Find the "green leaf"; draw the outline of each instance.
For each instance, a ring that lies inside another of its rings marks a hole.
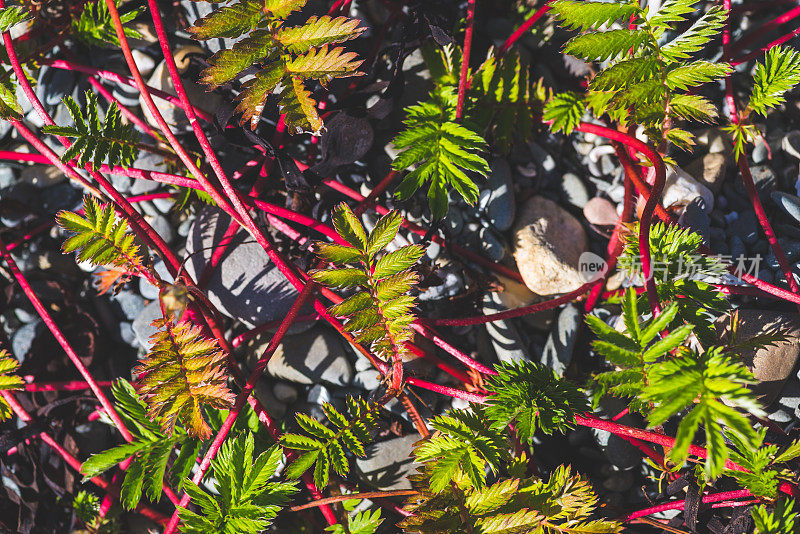
[[[362,270],[355,268],[340,268],[340,269],[329,271],[317,271],[312,274],[314,280],[321,284],[333,287],[338,287],[342,288],[362,285],[366,285],[369,281],[367,276]]]
[[[572,55],[588,61],[603,61],[618,57],[632,49],[637,49],[650,40],[649,32],[642,30],[617,29],[578,36],[570,40],[564,48],[564,53]]]
[[[280,29],[275,35],[275,39],[293,53],[303,53],[320,46],[339,43],[356,38],[364,31],[367,27],[358,27],[360,20],[343,17],[332,18],[326,15],[321,17],[312,16],[301,26]]]
[[[643,12],[636,3],[628,2],[608,2],[559,0],[551,4],[551,11],[556,18],[560,20],[562,25],[567,28],[584,31],[589,29],[593,29],[620,19],[628,19],[632,16],[639,16]]]
[[[232,80],[243,71],[264,58],[270,58],[276,52],[276,45],[271,34],[266,30],[257,30],[238,42],[231,49],[223,49],[213,55],[208,61],[210,66],[202,72],[199,81],[213,88],[221,85]],[[260,82],[253,82],[260,88],[267,84],[264,80],[273,80],[276,72],[284,73],[280,69],[270,65],[267,74],[262,74]]]
[[[748,107],[758,114],[764,117],[769,109],[776,107],[785,101],[784,94],[800,82],[800,54],[793,50],[780,46],[776,46],[767,51],[763,63],[757,63],[754,73],[754,86]]]
[[[448,203],[447,185],[453,188],[469,203],[474,204],[478,197],[478,188],[467,172],[486,177],[489,171],[488,162],[478,154],[486,149],[486,144],[482,137],[465,126],[453,122],[455,109],[455,95],[452,90],[433,92],[431,101],[407,108],[408,115],[405,121],[406,129],[394,138],[393,143],[401,151],[392,163],[393,168],[398,171],[414,167],[397,188],[396,195],[401,199],[407,199],[424,184],[429,183],[428,199],[435,218],[440,219],[447,213]]]
[[[75,122],[75,127],[43,126],[42,132],[77,139],[74,143],[61,157],[62,162],[69,163],[74,157],[82,167],[91,162],[94,169],[98,169],[105,160],[112,166],[130,167],[138,154],[137,135],[130,124],[122,124],[121,113],[114,102],[109,107],[102,125],[98,118],[98,104],[97,97],[93,92],[86,90],[87,105],[85,115],[81,114],[77,104],[70,95],[62,99]]]
[[[264,11],[270,14],[277,19],[282,19],[286,17],[291,13],[305,6],[307,0],[264,0]]]
[[[24,7],[20,6],[10,6],[0,10],[0,32],[5,32],[10,30],[14,26],[19,23],[29,19],[31,15],[27,13]]]
[[[563,432],[573,427],[575,414],[584,411],[587,406],[585,398],[575,386],[565,380],[558,378],[553,371],[543,366],[529,362],[507,362],[496,366],[497,375],[489,378],[489,384],[496,394],[486,398],[485,414],[492,422],[492,427],[501,430],[513,423],[520,439],[532,443],[535,431],[540,428],[545,434],[552,434],[555,430]]]
[[[299,80],[317,79],[324,85],[334,78],[363,75],[357,69],[363,61],[357,59],[356,52],[345,52],[342,47],[329,49],[327,45],[317,49],[313,48],[291,60],[286,61],[286,70],[291,76]]]
[[[235,112],[242,115],[240,123],[244,124],[249,120],[253,129],[259,121],[268,97],[271,95],[286,73],[285,62],[281,57],[269,63],[264,69],[259,71],[254,77],[243,84],[241,91],[235,100],[238,102]]]
[[[340,245],[324,243],[321,242],[316,244],[314,252],[327,261],[338,265],[352,263],[366,260],[365,256],[358,248]]]
[[[679,61],[687,59],[693,54],[703,48],[722,28],[727,18],[727,12],[720,6],[713,6],[705,13],[687,30],[666,45],[662,46],[660,51],[661,55],[672,61]]]
[[[554,95],[548,102],[544,109],[543,117],[545,121],[552,121],[551,128],[554,131],[561,131],[565,134],[570,134],[574,128],[580,124],[583,115],[586,109],[586,105],[582,96],[573,92],[565,92]]]
[[[694,120],[702,122],[713,122],[718,116],[717,110],[713,103],[704,97],[697,95],[674,95],[670,102],[671,111],[676,115],[686,120]]]
[[[296,133],[309,132],[315,134],[319,133],[323,125],[316,108],[317,104],[309,91],[305,89],[302,78],[292,76],[287,80],[283,80],[286,84],[284,89],[280,94],[280,110],[284,115],[284,119],[288,127],[293,128]]]
[[[395,237],[403,221],[402,215],[397,211],[392,211],[380,219],[376,224],[373,230],[371,231],[366,245],[367,253],[372,255],[384,249]]]
[[[234,38],[256,29],[264,16],[263,11],[264,2],[257,0],[240,0],[239,2],[228,6],[219,8],[208,15],[198,20],[193,26],[188,29],[194,38],[198,40],[205,40],[215,38]]]
[[[383,255],[376,263],[373,274],[374,279],[379,280],[395,275],[414,266],[425,253],[425,249],[418,245],[409,245]]]
[[[733,71],[733,67],[727,63],[715,63],[707,61],[696,61],[678,66],[668,72],[665,82],[670,89],[686,90],[691,87],[697,86],[723,78]]]
[[[146,441],[137,441],[123,444],[93,455],[82,464],[80,471],[88,479],[101,474],[142,450],[152,445],[152,444]]]

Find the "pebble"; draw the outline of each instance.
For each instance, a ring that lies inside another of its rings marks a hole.
[[[286,336],[275,351],[267,366],[267,372],[273,377],[295,383],[309,385],[321,382],[344,387],[352,382],[353,370],[346,350],[335,333],[321,327],[315,327],[303,334]],[[271,335],[267,334],[256,337],[248,343],[248,362],[252,368],[268,345]]]
[[[171,244],[175,239],[175,231],[171,222],[165,217],[161,215],[153,217],[146,217],[145,219],[150,225],[162,238],[167,244]]]
[[[541,354],[540,363],[552,369],[558,376],[562,376],[571,362],[575,344],[582,320],[582,314],[575,304],[569,303],[560,313],[552,331],[548,337]]]
[[[740,257],[745,257],[746,253],[746,249],[744,244],[738,236],[734,235],[730,237],[728,244],[729,244],[729,252],[732,258],[735,260]]]
[[[530,290],[539,295],[546,296],[572,291],[582,285],[584,280],[578,270],[580,256],[588,250],[587,239],[583,226],[577,219],[551,200],[535,195],[529,199],[520,211],[515,224],[514,234],[515,238],[514,257],[523,279]]]
[[[140,92],[135,88],[127,85],[119,84],[114,87],[112,91],[112,96],[118,100],[120,104],[128,108],[140,106]]]
[[[143,348],[145,352],[149,351],[152,346],[150,338],[157,332],[156,328],[151,325],[153,321],[162,317],[162,312],[158,301],[149,304],[141,311],[132,324],[132,328],[139,346]]]
[[[782,140],[781,144],[781,148],[786,152],[796,158],[800,160],[800,130],[792,130],[785,135]]]
[[[589,193],[583,180],[575,174],[571,173],[565,173],[562,177],[560,185],[562,196],[566,201],[577,208],[582,209],[586,206],[589,201]]]
[[[273,385],[272,390],[275,397],[278,400],[285,403],[290,404],[297,400],[299,395],[297,389],[292,385],[282,382],[278,382]]]
[[[12,351],[17,360],[23,361],[30,350],[35,339],[39,335],[43,332],[44,328],[40,319],[36,321],[25,324],[15,332],[11,341]]]
[[[751,171],[752,177],[760,196],[764,193],[773,191],[776,187],[777,179],[775,173],[770,166],[763,165],[752,166]]]
[[[621,470],[630,470],[640,465],[642,456],[641,451],[620,437],[605,430],[591,429],[596,441],[603,451],[609,462]],[[601,413],[609,418],[620,413],[626,406],[620,399],[612,398],[605,398],[600,402]],[[628,414],[615,421],[620,424],[635,427],[641,422],[641,418],[637,417],[632,414]]]
[[[40,188],[44,188],[58,184],[67,180],[67,176],[54,166],[36,164],[28,167],[24,168],[20,175],[20,181]]]
[[[494,227],[501,231],[508,230],[513,223],[515,215],[515,203],[513,185],[510,166],[505,159],[495,159],[490,164],[491,171],[487,179],[485,191],[489,192],[486,207],[486,212],[490,221]]]
[[[130,346],[135,346],[138,342],[136,335],[132,327],[132,323],[123,321],[119,323],[118,328],[118,334],[120,339],[126,344]]]
[[[603,487],[609,491],[621,493],[627,491],[633,486],[634,476],[632,471],[619,471],[611,474],[607,479],[603,481]]]
[[[411,484],[407,477],[414,473],[420,464],[414,461],[412,455],[413,446],[421,437],[417,434],[411,434],[406,436],[391,439],[377,443],[370,444],[367,448],[365,458],[357,457],[355,462],[359,475],[367,484],[381,491],[411,489]]]
[[[251,327],[282,318],[286,315],[298,294],[269,258],[261,246],[254,242],[245,230],[239,229],[207,285],[208,298],[220,311],[242,321]],[[198,215],[187,238],[186,251],[190,258],[186,265],[187,271],[194,279],[198,278],[229,225],[230,217],[217,208],[208,206],[202,209]],[[309,328],[314,322],[297,323],[292,327]]]
[[[769,147],[766,142],[762,138],[758,138],[755,143],[752,153],[752,159],[755,164],[760,164],[766,162],[769,158],[770,152]]]
[[[498,262],[504,258],[506,246],[502,243],[502,238],[486,227],[482,227],[479,232],[479,237],[482,247],[482,251],[493,261]]]
[[[491,344],[499,360],[503,362],[531,361],[526,346],[513,322],[501,320],[485,323],[485,327],[490,339]],[[499,295],[493,292],[489,292],[483,299],[483,314],[487,315],[508,309],[503,305]]]
[[[773,191],[771,195],[772,200],[786,213],[796,221],[800,222],[800,198],[794,195],[778,191]]]
[[[785,409],[794,413],[800,408],[800,381],[796,379],[787,380],[787,381],[781,390],[778,396],[777,401],[778,404]]]
[[[681,205],[686,205],[695,198],[700,197],[705,200],[705,204],[704,209],[709,213],[714,207],[714,195],[709,188],[700,183],[687,173],[681,169],[676,167],[669,170],[667,174],[662,200],[664,206],[669,207],[676,204]]]
[[[214,93],[206,92],[204,88],[188,77],[182,77],[182,82],[189,101],[196,106],[213,113],[221,103],[221,96]],[[179,129],[188,128],[189,124],[184,111],[177,106],[165,100],[155,98],[155,105],[167,123]],[[175,96],[175,90],[164,61],[162,61],[154,69],[147,83],[150,86]],[[154,127],[159,128],[157,123],[140,96],[140,105],[147,120]],[[185,53],[186,49],[178,49],[173,53],[177,56]]]
[[[738,219],[729,229],[733,234],[739,236],[746,245],[752,245],[758,241],[759,237],[759,225],[755,214],[751,211],[746,211],[741,213]]]
[[[0,164],[0,189],[2,189],[11,186],[16,180],[14,170],[11,166],[3,166],[3,164]]]
[[[367,369],[357,373],[353,380],[353,385],[368,391],[375,391],[380,386],[381,380],[381,375],[376,369]]]
[[[155,61],[152,57],[137,49],[132,50],[132,55],[135,63],[138,69],[143,76],[150,74],[153,70],[155,66]]]
[[[705,201],[699,197],[692,200],[685,208],[679,219],[679,224],[689,228],[693,231],[701,235],[707,243],[709,238],[710,226],[710,218],[708,213],[703,207]]]
[[[321,406],[326,403],[331,403],[331,395],[328,389],[324,386],[320,384],[316,384],[308,391],[307,398],[308,402],[314,404]]]
[[[600,197],[594,197],[587,202],[583,208],[583,213],[587,221],[592,224],[598,226],[615,226],[619,218],[615,205],[607,199]]]
[[[132,321],[139,315],[146,305],[146,301],[141,296],[129,291],[123,291],[115,295],[111,296],[109,300],[113,303],[113,307],[120,317]]]
[[[157,300],[159,297],[159,289],[144,278],[139,278],[139,292],[142,297],[149,300]],[[154,269],[161,279],[167,282],[172,283],[174,279],[169,272],[165,263],[159,259],[154,262]]]
[[[687,165],[685,170],[690,175],[697,178],[701,183],[705,185],[714,193],[719,193],[724,180],[728,162],[726,156],[721,153],[712,153],[696,159]]]
[[[788,341],[772,344],[755,350],[751,349],[739,351],[739,357],[751,370],[758,382],[752,390],[761,397],[766,406],[774,400],[787,378],[792,374],[800,354],[800,322],[795,314],[786,314],[774,311],[741,308],[736,311],[738,316],[737,337],[738,342],[746,341],[756,335],[766,332],[785,331],[789,336]],[[723,342],[729,335],[730,318],[724,315],[715,325]]]

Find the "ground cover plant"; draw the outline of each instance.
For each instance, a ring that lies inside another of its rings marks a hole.
[[[800,529],[800,315],[800,52],[796,49],[800,8],[790,1],[655,1],[409,2],[389,0],[69,1],[0,1],[0,289],[0,525],[5,532],[382,533],[789,533]]]

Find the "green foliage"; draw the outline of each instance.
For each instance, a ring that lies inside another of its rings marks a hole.
[[[689,408],[689,412],[681,417],[674,445],[669,454],[674,463],[680,463],[687,457],[689,448],[699,428],[704,428],[708,454],[705,463],[705,475],[711,480],[723,473],[729,454],[723,431],[748,446],[754,447],[757,440],[756,433],[743,411],[759,416],[764,415],[754,395],[746,386],[755,382],[752,373],[740,362],[734,361],[723,347],[708,347],[702,354],[682,347],[674,357],[652,364],[647,371],[647,384],[641,397],[654,406],[648,417],[648,423],[652,426],[661,425],[671,417]]]
[[[105,0],[91,2],[86,2],[79,17],[72,17],[71,28],[72,33],[79,39],[90,45],[103,47],[107,45],[120,46],[119,40],[114,29],[112,17]],[[120,19],[123,25],[135,19],[140,13],[144,12],[145,8],[139,8],[120,15]],[[138,32],[130,28],[123,27],[124,34],[130,38],[142,38]],[[119,6],[121,0],[117,0],[115,5]]]
[[[346,455],[346,450],[359,457],[365,457],[365,445],[371,440],[370,431],[374,429],[377,407],[359,398],[347,397],[345,415],[328,403],[323,404],[323,411],[331,426],[329,427],[303,413],[298,413],[296,417],[297,422],[306,434],[287,433],[282,436],[280,442],[286,448],[303,452],[288,467],[286,474],[290,479],[299,478],[305,471],[314,466],[314,482],[320,488],[327,487],[331,466],[341,477],[349,472],[349,465]]]
[[[405,346],[413,334],[409,326],[415,319],[412,309],[416,300],[408,293],[419,277],[411,270],[425,251],[419,245],[409,245],[384,254],[384,249],[395,237],[402,222],[402,216],[397,212],[391,212],[380,219],[368,235],[353,211],[344,202],[333,211],[333,223],[337,232],[350,246],[322,243],[317,243],[317,254],[323,259],[333,264],[337,268],[312,272],[313,279],[320,283],[333,287],[359,287],[358,291],[331,309],[331,314],[346,318],[344,328],[355,336],[356,341],[367,345],[378,358],[395,361],[402,360],[407,350]]]
[[[181,523],[180,531],[189,534],[255,534],[264,531],[297,490],[294,483],[268,482],[278,469],[282,454],[281,449],[276,444],[255,457],[255,442],[252,433],[242,433],[235,437],[228,437],[210,466],[216,483],[214,493],[208,493],[190,480],[185,481],[184,489],[203,513],[199,514],[184,508],[179,508]]]
[[[419,492],[406,502],[404,510],[412,514],[397,525],[405,531],[435,534],[450,534],[455,532],[498,533],[616,533],[622,531],[622,525],[612,521],[589,519],[597,507],[597,499],[588,482],[573,474],[569,467],[559,466],[546,481],[535,478],[507,478],[488,486],[472,484],[468,478],[458,476],[437,492],[429,485],[431,464],[425,464],[419,473],[411,477],[414,488]]]
[[[717,118],[716,108],[704,97],[689,93],[700,85],[720,79],[733,71],[729,64],[689,60],[721,31],[726,16],[722,7],[714,6],[703,14],[687,29],[668,42],[661,39],[665,32],[686,21],[688,15],[694,13],[697,0],[676,0],[664,2],[655,13],[631,1],[612,3],[590,1],[558,0],[552,4],[552,13],[566,27],[583,32],[568,41],[563,52],[588,61],[610,61],[609,65],[590,81],[587,93],[582,97],[572,92],[553,97],[546,106],[544,116],[553,130],[568,133],[575,127],[586,106],[598,117],[606,114],[623,124],[642,124],[654,145],[666,140],[685,150],[693,144],[691,133],[675,127],[678,120],[712,122]],[[616,21],[633,22],[637,29],[599,29]]]
[[[504,362],[495,367],[498,374],[488,378],[487,387],[496,393],[486,399],[485,414],[492,421],[491,426],[497,429],[504,429],[513,424],[519,438],[532,444],[534,434],[537,428],[550,435],[554,431],[564,432],[573,427],[575,414],[586,411],[587,403],[583,394],[573,384],[560,378],[549,368],[529,362]]]
[[[508,455],[506,438],[501,430],[492,426],[485,410],[474,404],[471,410],[450,410],[447,415],[437,416],[430,420],[430,425],[439,432],[418,445],[414,451],[417,461],[428,463],[429,471],[427,477],[430,489],[434,493],[439,493],[455,479],[465,479],[478,489],[485,485],[486,477],[485,470],[488,465],[495,473],[499,471],[501,460]]]
[[[100,507],[100,499],[98,496],[81,489],[73,500],[73,508],[78,519],[84,523],[87,524],[93,523],[98,516]]]
[[[677,303],[678,312],[676,318],[678,322],[668,327],[677,327],[681,321],[695,325],[694,333],[703,344],[710,345],[717,342],[713,322],[717,316],[730,310],[728,302],[720,291],[714,288],[711,284],[720,278],[725,271],[724,266],[717,258],[700,255],[698,250],[702,242],[702,236],[687,229],[682,229],[676,226],[668,226],[660,222],[651,225],[649,237],[653,275],[657,283],[658,298],[661,303]],[[625,248],[619,260],[619,265],[621,269],[640,281],[642,277],[638,236],[638,227],[634,226],[625,236]]]
[[[456,93],[451,87],[432,92],[430,101],[411,106],[406,110],[405,129],[393,139],[393,144],[401,151],[391,164],[395,170],[414,169],[405,176],[395,193],[402,200],[408,198],[418,189],[428,182],[428,200],[435,219],[442,219],[448,211],[448,187],[453,187],[470,205],[478,201],[478,188],[467,172],[484,177],[489,173],[488,162],[479,154],[487,149],[486,143],[481,136],[471,129],[455,122]]]
[[[9,120],[13,119],[18,120],[22,118],[22,108],[16,99],[16,95],[15,84],[10,77],[4,76],[8,73],[3,67],[0,71],[1,80],[0,78],[0,119]]]
[[[800,83],[800,52],[778,46],[767,51],[763,63],[757,63],[754,73],[754,86],[748,106],[752,111],[765,117],[768,110],[776,107],[785,101],[784,94]]]
[[[11,374],[19,368],[20,363],[5,350],[0,350],[0,391],[9,391],[21,389],[25,382],[17,375]],[[4,397],[0,397],[0,421],[4,421],[12,416],[13,412]]]
[[[112,205],[102,206],[97,199],[86,196],[84,200],[84,217],[69,211],[60,211],[56,217],[58,223],[63,229],[75,234],[66,240],[62,246],[63,252],[68,253],[78,250],[77,257],[80,262],[87,261],[96,266],[109,265],[137,273],[142,271],[143,267],[138,245],[135,244],[133,234],[128,233],[128,226],[125,220],[116,216]]]
[[[383,521],[380,508],[376,508],[372,513],[368,510],[347,516],[347,522],[346,526],[340,523],[328,526],[325,530],[334,534],[374,534],[377,529]],[[344,502],[345,509],[349,510],[348,503],[358,503],[360,499],[352,499],[354,500]]]
[[[361,75],[357,70],[362,62],[355,53],[329,47],[357,37],[364,31],[356,19],[311,16],[300,26],[286,27],[283,19],[305,5],[305,0],[241,0],[236,3],[219,8],[197,22],[190,30],[195,38],[202,40],[220,37],[235,37],[248,34],[230,49],[223,49],[209,59],[210,66],[204,71],[201,81],[212,88],[228,83],[255,64],[261,66],[254,78],[245,82],[239,95],[236,111],[242,114],[241,124],[249,122],[254,130],[268,98],[278,86],[282,87],[278,103],[287,125],[297,132],[309,131],[316,134],[324,127],[316,108],[317,104],[305,86],[307,80],[317,80],[324,86],[333,79]]]
[[[753,508],[751,514],[754,521],[754,534],[784,534],[796,531],[795,524],[800,523],[797,512],[794,511],[795,503],[793,499],[782,499],[775,503],[770,512],[767,504],[762,504]]]
[[[138,390],[148,406],[148,414],[151,419],[158,421],[163,432],[172,435],[177,421],[181,420],[190,435],[204,439],[210,436],[211,430],[203,415],[202,406],[226,410],[233,402],[233,395],[227,386],[227,375],[225,369],[225,357],[215,340],[204,338],[200,327],[184,323],[176,323],[172,316],[155,320],[152,325],[158,330],[151,338],[153,345],[150,351],[133,371],[139,375]]]
[[[14,26],[19,23],[29,19],[30,15],[26,11],[24,7],[20,6],[11,6],[0,9],[0,32],[5,32],[10,30]]]
[[[615,367],[615,370],[598,374],[595,379],[594,403],[596,407],[603,396],[610,394],[630,399],[630,408],[641,412],[646,411],[649,406],[641,397],[647,385],[647,371],[650,365],[663,358],[686,341],[693,328],[691,324],[679,326],[662,338],[661,334],[674,320],[678,311],[678,305],[673,303],[666,307],[656,320],[641,321],[635,289],[629,288],[624,295],[622,308],[625,331],[619,332],[594,315],[586,315],[586,323],[598,338],[592,344],[593,349]]]
[[[87,479],[98,475],[132,457],[121,488],[121,503],[128,509],[136,508],[143,492],[153,502],[158,502],[163,489],[163,481],[165,474],[169,472],[170,482],[174,489],[178,490],[194,464],[200,449],[200,441],[189,436],[182,425],[176,425],[172,434],[165,434],[161,429],[161,420],[150,421],[147,411],[147,406],[131,384],[123,379],[118,379],[112,387],[117,411],[134,438],[130,443],[123,444],[93,455],[82,464],[81,471]],[[170,463],[172,452],[176,447],[180,447],[177,457]]]
[[[731,452],[731,460],[746,469],[748,471],[728,470],[725,474],[734,477],[746,489],[752,492],[755,496],[773,499],[777,497],[778,482],[782,478],[791,478],[786,476],[790,471],[782,472],[776,465],[788,462],[800,455],[800,440],[794,441],[781,452],[777,445],[764,445],[766,429],[756,430],[756,439],[753,443],[744,442],[735,434],[727,435],[735,448]]]
[[[78,105],[70,95],[62,99],[76,126],[67,126],[47,125],[41,130],[46,133],[76,139],[61,157],[62,162],[67,163],[76,158],[81,167],[90,162],[96,170],[106,160],[110,166],[130,167],[137,156],[137,135],[130,124],[123,124],[120,112],[115,102],[110,105],[102,123],[99,118],[97,97],[93,92],[86,90],[87,106],[83,116]]]
[[[468,92],[466,116],[468,121],[476,126],[477,132],[483,132],[494,148],[503,153],[508,153],[515,142],[526,142],[532,139],[534,131],[534,117],[541,114],[546,95],[542,81],[532,83],[528,66],[522,62],[517,49],[511,49],[498,58],[494,50],[490,49],[484,62],[473,74],[474,81]]]

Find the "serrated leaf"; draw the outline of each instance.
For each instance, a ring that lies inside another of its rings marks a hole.
[[[637,49],[650,39],[649,32],[642,30],[636,30],[619,29],[582,35],[571,39],[564,48],[565,53],[590,61],[603,61],[621,56],[632,48]]]
[[[414,266],[424,254],[425,250],[421,247],[417,245],[409,245],[388,253],[379,258],[375,266],[373,274],[374,279],[379,280],[395,275]]]
[[[754,86],[748,107],[758,114],[765,116],[768,110],[777,106],[785,101],[784,94],[800,82],[800,55],[795,51],[780,46],[776,46],[767,51],[763,63],[757,63],[754,73]]]
[[[210,66],[202,71],[199,81],[213,88],[221,85],[235,78],[244,70],[264,59],[275,59],[276,45],[270,33],[266,30],[258,30],[238,42],[231,49],[223,49],[213,55],[208,61]],[[268,74],[265,79],[272,79]],[[264,85],[263,80],[259,85]]]
[[[200,19],[188,30],[196,40],[205,40],[215,38],[234,38],[257,28],[264,15],[263,10],[264,2],[257,0],[241,0],[234,4],[220,8]]]
[[[545,121],[551,121],[551,129],[554,131],[563,131],[564,134],[570,134],[575,127],[579,124],[586,109],[585,103],[582,96],[573,92],[564,92],[553,96],[548,102],[545,107],[543,117]]]
[[[583,31],[601,26],[620,19],[628,19],[632,16],[641,14],[641,10],[637,4],[628,2],[598,2],[592,1],[582,2],[570,0],[559,0],[551,4],[551,11],[564,27]]]
[[[295,53],[303,53],[319,46],[340,43],[358,37],[367,27],[358,27],[360,21],[356,19],[351,19],[343,17],[332,18],[326,15],[321,17],[312,16],[301,26],[279,29],[274,38],[289,50]]]
[[[286,85],[280,95],[279,109],[284,115],[285,121],[288,126],[294,129],[296,133],[307,132],[318,134],[322,127],[322,122],[316,108],[317,102],[311,97],[311,93],[304,87],[302,79],[293,76],[285,81]]]
[[[234,101],[238,102],[235,112],[242,115],[240,123],[250,122],[251,129],[255,129],[259,121],[268,97],[272,94],[286,73],[284,58],[278,58],[271,62],[262,70],[256,73],[255,77],[247,81],[242,85],[242,89]]]

